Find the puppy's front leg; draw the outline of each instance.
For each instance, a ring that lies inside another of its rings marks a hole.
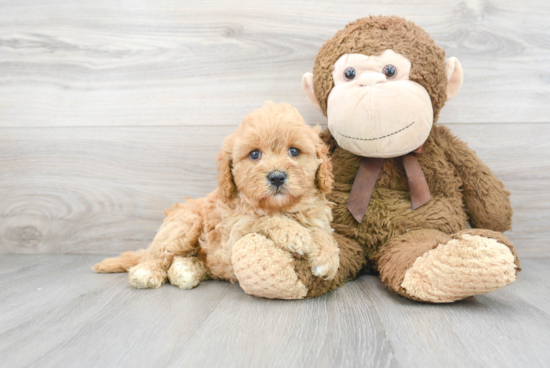
[[[306,256],[312,265],[312,275],[331,280],[335,277],[339,266],[339,250],[338,245],[331,234],[319,228],[307,229],[296,221],[284,216],[279,216],[268,219],[266,231],[268,237],[272,239],[276,245],[287,251]]]
[[[296,221],[285,216],[277,216],[268,219],[265,230],[267,236],[278,246],[287,251],[301,255],[306,255],[310,253],[312,248],[312,238],[308,230]]]
[[[330,280],[334,279],[337,273],[339,266],[339,250],[338,245],[332,235],[321,229],[312,229],[311,234],[313,241],[313,245],[309,255],[309,259],[312,265],[312,274]]]

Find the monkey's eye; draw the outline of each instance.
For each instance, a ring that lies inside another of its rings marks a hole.
[[[389,64],[390,65],[386,65],[383,69],[383,73],[386,77],[387,79],[391,79],[395,77],[397,73],[397,69],[393,65]]]
[[[354,68],[350,67],[348,67],[344,72],[344,78],[349,81],[353,80],[356,76],[356,72]]]
[[[261,158],[261,152],[258,150],[254,150],[249,153],[249,158],[252,160],[257,160]]]
[[[293,157],[295,157],[299,156],[300,152],[300,150],[296,148],[292,147],[289,150],[289,155]]]

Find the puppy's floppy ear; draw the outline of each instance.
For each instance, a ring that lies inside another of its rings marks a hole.
[[[320,137],[316,133],[316,155],[321,161],[320,165],[317,171],[316,178],[317,183],[319,188],[322,192],[326,194],[330,194],[332,189],[333,183],[332,165],[330,159],[327,154],[328,148],[322,141]]]
[[[237,191],[233,178],[232,171],[232,160],[233,138],[233,133],[224,140],[223,146],[217,157],[218,179],[219,197],[226,202],[228,202],[236,197]]]

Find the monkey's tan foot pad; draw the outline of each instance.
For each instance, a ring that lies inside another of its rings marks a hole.
[[[244,237],[235,243],[232,256],[232,262],[235,274],[242,289],[248,294],[260,297],[276,299],[303,299],[307,294],[308,290],[304,284],[299,280],[294,268],[293,258],[291,254],[277,247],[272,241],[261,235],[257,234],[249,234]]]
[[[182,289],[191,289],[195,287],[203,280],[207,278],[207,273],[204,264],[198,259],[194,257],[175,257],[168,272],[168,278],[171,284]]]
[[[514,261],[515,257],[509,248],[495,239],[476,235],[465,234],[460,237],[439,245],[415,260],[414,264],[406,272],[401,286],[406,290],[407,294],[424,301],[436,303],[446,303],[456,301],[471,296],[491,292],[509,284],[516,279],[516,265]]]
[[[129,279],[130,283],[133,287],[142,289],[145,288],[158,288],[165,282],[166,278],[166,273],[162,270],[147,266],[148,265],[139,264],[129,269]]]

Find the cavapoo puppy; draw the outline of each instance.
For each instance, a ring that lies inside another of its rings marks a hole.
[[[330,162],[326,154],[327,149],[319,137],[319,131],[306,125],[297,110],[287,104],[277,105],[270,103],[247,116],[234,133],[227,137],[218,156],[218,188],[207,196],[196,200],[189,199],[183,204],[177,204],[170,210],[165,211],[167,216],[149,248],[141,251],[123,253],[118,257],[106,259],[92,267],[98,272],[129,272],[130,284],[137,288],[157,288],[167,280],[183,289],[191,289],[207,278],[237,281],[232,262],[233,249],[239,241],[258,242],[269,240],[286,252],[302,255],[310,262],[312,274],[325,279],[334,279],[339,266],[339,250],[331,229],[331,206],[324,195],[330,192],[333,181]]]

